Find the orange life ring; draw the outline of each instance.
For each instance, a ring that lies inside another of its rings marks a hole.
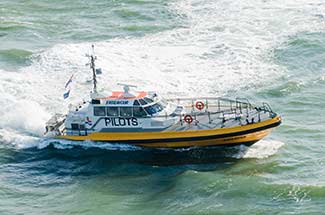
[[[184,121],[189,124],[191,124],[193,121],[193,119],[191,115],[185,115],[184,117]]]
[[[197,101],[195,105],[197,109],[201,111],[202,110],[203,110],[205,105],[204,104],[202,101]]]

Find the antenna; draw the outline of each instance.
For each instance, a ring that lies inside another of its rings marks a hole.
[[[134,97],[134,95],[130,93],[129,94],[130,87],[132,87],[136,88],[138,86],[126,84],[121,83],[117,83],[117,85],[122,86],[123,86],[124,92],[124,97]]]
[[[93,93],[97,93],[97,78],[96,74],[95,61],[97,58],[95,55],[94,49],[94,45],[92,43],[92,51],[90,55],[88,54],[87,53],[86,57],[90,58],[90,63],[89,63],[85,65],[89,65],[92,70],[93,74]]]
[[[129,92],[130,87],[138,88],[136,87],[138,86],[128,84],[118,83],[116,83],[118,84],[116,85],[123,86],[124,92],[127,93]]]

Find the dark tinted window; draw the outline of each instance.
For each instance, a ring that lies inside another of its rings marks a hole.
[[[147,114],[143,109],[142,107],[133,107],[133,116],[136,117],[143,117],[147,116]]]
[[[74,130],[79,130],[79,124],[72,123],[71,125],[71,129]]]
[[[120,110],[120,115],[121,117],[125,117],[132,116],[132,107],[121,107]]]
[[[110,116],[118,116],[119,115],[118,111],[118,107],[108,107],[107,110],[107,115]]]
[[[143,99],[139,99],[140,104],[142,105],[146,105],[147,104]]]
[[[106,116],[106,114],[105,107],[94,107],[94,116]]]
[[[145,97],[144,100],[148,103],[153,103],[154,101],[152,99]]]
[[[139,100],[135,100],[133,105],[135,106],[139,106],[140,105],[138,101]]]
[[[146,112],[151,115],[156,113],[155,109],[151,106],[147,106],[149,107],[145,107]]]
[[[162,111],[163,110],[163,106],[161,104],[157,103],[152,106],[155,111],[158,112]]]
[[[100,100],[92,99],[91,103],[94,104],[100,104]]]
[[[161,111],[163,110],[163,106],[161,104],[157,103],[155,104],[154,105],[145,107],[145,109],[147,112],[148,113],[151,115]]]

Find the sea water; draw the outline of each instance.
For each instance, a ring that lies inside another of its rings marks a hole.
[[[323,214],[325,209],[325,28],[325,3],[321,0],[288,0],[284,1],[248,0],[239,1],[215,0],[103,0],[94,1],[76,0],[16,1],[0,0],[0,214],[218,214]],[[66,111],[69,103],[76,103],[88,97],[91,86],[91,73],[85,65],[89,61],[85,56],[93,43],[98,57],[97,65],[104,70],[97,83],[101,92],[119,89],[115,84],[119,82],[137,85],[139,90],[156,90],[165,97],[188,96],[222,96],[231,98],[246,97],[253,103],[269,102],[274,111],[282,116],[283,124],[268,137],[249,148],[242,146],[231,148],[152,150],[131,146],[106,143],[59,141],[43,139],[44,125],[53,113]],[[64,85],[72,74],[75,74],[69,100],[63,101]]]

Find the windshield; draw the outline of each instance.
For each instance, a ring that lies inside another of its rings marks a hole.
[[[147,112],[148,114],[152,115],[159,112],[163,110],[163,106],[159,103],[156,103],[156,104],[149,106],[148,106],[144,108]]]

